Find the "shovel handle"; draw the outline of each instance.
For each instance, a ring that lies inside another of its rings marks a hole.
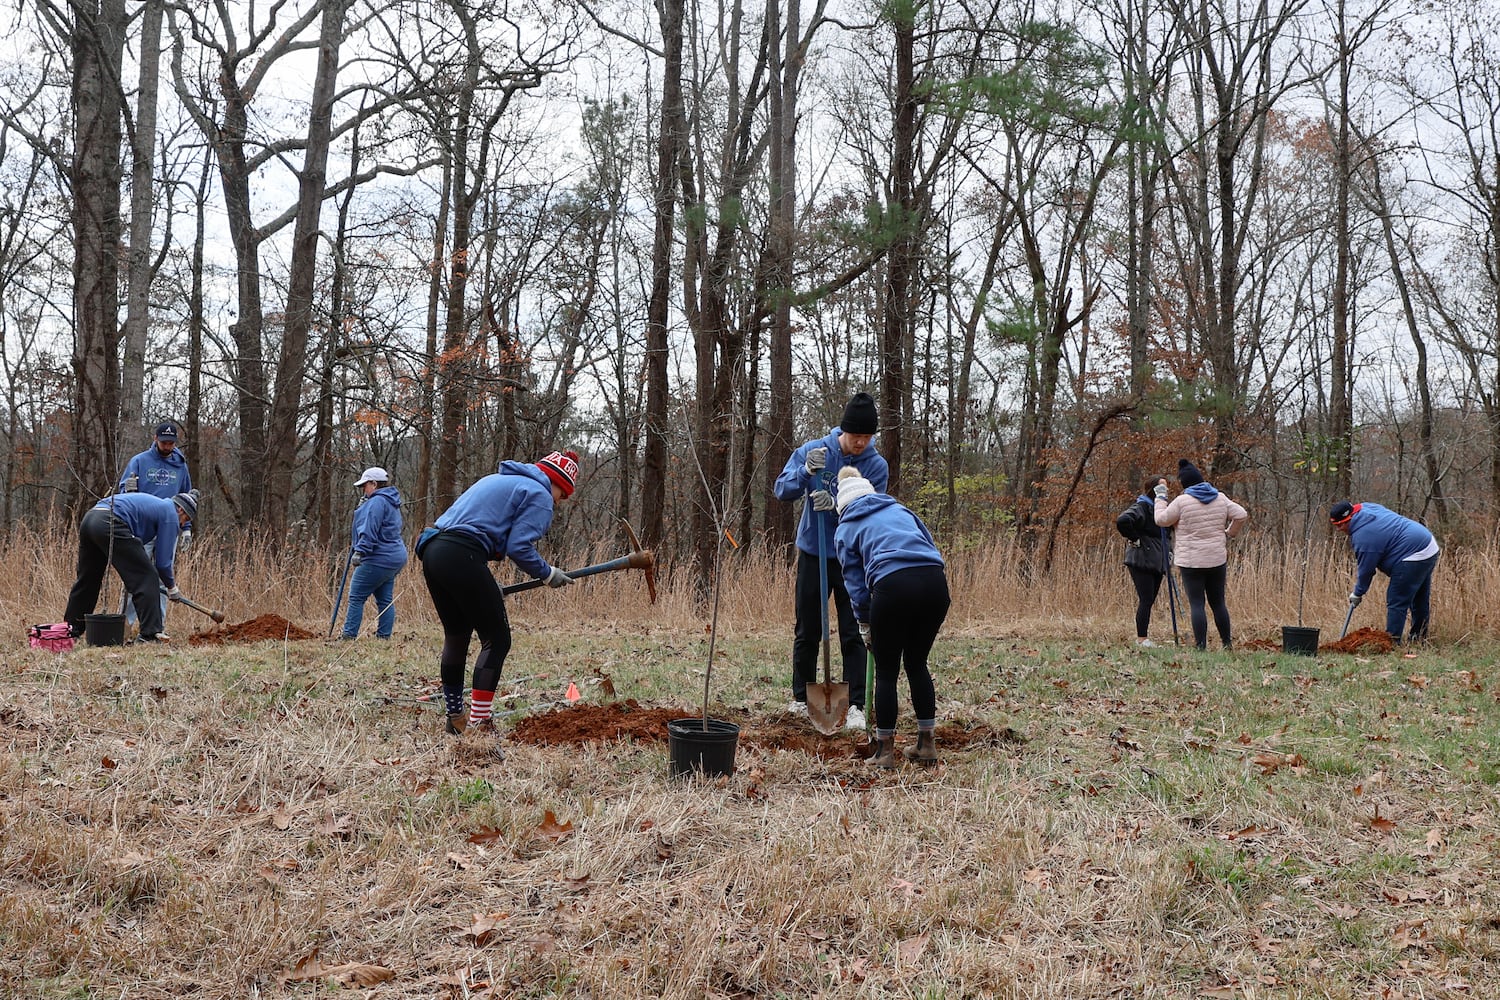
[[[564,571],[569,577],[576,579],[612,571],[631,568],[642,569],[651,567],[654,563],[654,557],[651,550],[640,550],[623,557],[573,570]],[[530,590],[543,586],[547,581],[543,578],[538,578],[502,587],[502,594],[510,594]]]

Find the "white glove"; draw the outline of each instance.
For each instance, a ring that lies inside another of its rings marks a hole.
[[[820,446],[809,450],[805,462],[805,469],[808,475],[815,475],[827,466],[828,448]]]
[[[559,588],[574,583],[574,580],[558,567],[552,567],[550,572],[546,579],[547,586],[554,588]]]
[[[858,627],[859,633],[863,642],[867,649],[871,649],[871,627],[869,623],[865,622],[859,622]]]
[[[1350,609],[1357,608],[1362,601],[1362,595],[1351,593],[1348,599]]]
[[[357,551],[352,551],[350,558],[350,565],[354,567],[359,566],[362,560],[362,555]]]
[[[180,589],[174,585],[167,592],[168,600],[177,601],[182,601],[182,595]]]
[[[176,547],[176,551],[179,553],[185,552],[189,547],[192,541],[192,533],[191,529],[185,529],[180,533]]]
[[[121,492],[137,492],[139,488],[139,479],[138,475],[132,474],[124,480],[122,487]]]
[[[1164,500],[1168,498],[1168,486],[1164,483],[1158,483],[1154,488],[1153,492],[1157,499]]]
[[[820,512],[834,511],[836,507],[835,501],[831,493],[826,490],[817,490],[811,492],[809,496],[814,510]]]

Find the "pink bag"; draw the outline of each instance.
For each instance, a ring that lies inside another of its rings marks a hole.
[[[75,642],[69,625],[65,622],[49,624],[41,624],[30,626],[27,631],[30,646],[56,652],[70,651],[74,648]]]

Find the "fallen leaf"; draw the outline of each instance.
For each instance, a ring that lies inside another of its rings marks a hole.
[[[373,763],[379,766],[399,766],[406,763],[406,758],[398,757],[391,757],[389,758],[378,758],[373,760]]]
[[[444,859],[457,870],[467,870],[472,864],[472,855],[454,852],[449,852]]]
[[[1028,869],[1023,872],[1022,877],[1024,882],[1030,885],[1040,888],[1045,888],[1050,884],[1051,878],[1051,873],[1044,869]]]
[[[1269,834],[1278,833],[1277,829],[1273,827],[1263,827],[1255,825],[1251,825],[1226,835],[1226,839],[1231,841],[1257,838]]]
[[[1318,901],[1317,908],[1338,919],[1347,921],[1352,920],[1362,912],[1360,908],[1349,904],[1340,903],[1336,904],[1326,904]]]
[[[475,913],[472,918],[470,926],[465,932],[465,936],[472,938],[476,946],[481,947],[488,943],[495,933],[509,918],[509,913]]]
[[[107,756],[101,757],[101,768],[108,770],[115,769],[118,765],[117,761]]]
[[[655,852],[657,860],[664,862],[672,859],[674,852],[674,847],[673,842],[667,840],[658,833],[655,838]]]
[[[552,810],[546,810],[543,819],[533,831],[533,836],[557,843],[572,835],[574,827],[571,821],[561,825]]]
[[[902,941],[898,946],[898,956],[903,963],[914,963],[918,961],[926,950],[930,937],[929,933],[925,932],[914,937]]]
[[[502,831],[496,827],[485,827],[472,833],[467,839],[469,843],[487,846],[491,845],[501,839]]]
[[[1429,853],[1437,850],[1444,842],[1444,835],[1440,830],[1433,828],[1428,831],[1425,838],[1426,847]]]
[[[1420,675],[1411,675],[1406,678],[1407,683],[1420,690],[1424,690],[1429,686],[1430,682],[1428,677]]]
[[[1387,818],[1380,816],[1378,804],[1375,806],[1374,816],[1367,823],[1370,827],[1378,832],[1389,834],[1393,832],[1398,826],[1395,822]]]
[[[1397,925],[1392,935],[1392,942],[1399,951],[1410,947],[1427,948],[1430,943],[1431,932],[1428,926],[1429,921],[1423,920],[1404,922]]]
[[[354,823],[354,819],[352,815],[335,816],[332,812],[327,812],[319,822],[314,825],[314,831],[321,835],[343,840],[349,839],[352,833]]]
[[[271,812],[271,822],[276,829],[284,831],[290,828],[294,816],[284,803],[279,805]]]

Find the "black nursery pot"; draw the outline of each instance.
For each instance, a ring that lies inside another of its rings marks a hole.
[[[1301,655],[1317,655],[1320,629],[1294,626],[1282,626],[1283,639],[1282,648],[1285,653]]]
[[[89,646],[117,646],[124,644],[125,624],[125,615],[111,613],[85,614],[85,637]]]
[[[705,721],[704,717],[670,720],[667,725],[669,740],[669,768],[671,776],[682,776],[696,772],[712,776],[733,774],[739,726],[726,721],[710,718]]]

